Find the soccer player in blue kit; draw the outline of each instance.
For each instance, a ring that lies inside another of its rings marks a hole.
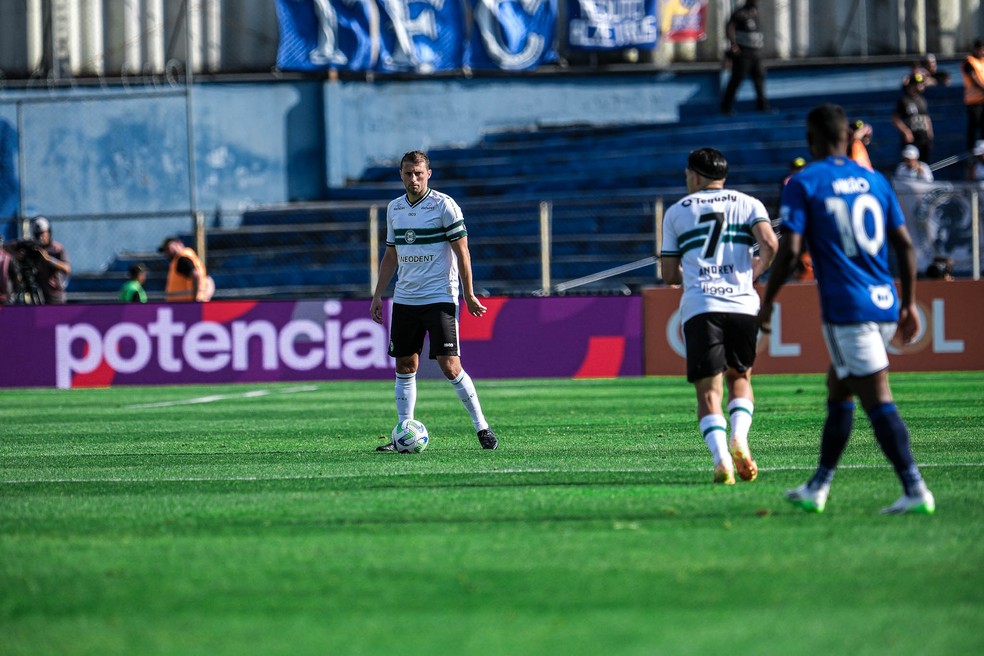
[[[823,333],[832,361],[827,378],[827,415],[821,438],[819,464],[810,481],[785,493],[786,499],[804,511],[824,512],[834,472],[850,437],[857,396],[871,423],[877,442],[902,482],[903,496],[881,512],[888,514],[914,513],[933,514],[936,502],[923,480],[911,452],[909,431],[895,407],[889,383],[886,343],[898,330],[904,342],[910,343],[920,329],[914,294],[916,273],[914,249],[897,199],[887,179],[858,165],[847,157],[848,123],[842,107],[826,103],[811,110],[807,118],[807,141],[815,161],[791,178],[783,190],[780,213],[782,236],[759,314],[760,330],[769,333],[774,300],[796,263],[805,242],[812,256],[820,297]],[[898,299],[888,257],[889,244],[896,251],[902,296]]]

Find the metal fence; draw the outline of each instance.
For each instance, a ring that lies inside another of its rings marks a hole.
[[[148,267],[147,290],[152,300],[162,300],[167,261],[155,250],[165,236],[176,235],[201,254],[217,284],[216,299],[368,298],[376,287],[379,259],[385,247],[385,202],[348,201],[307,203],[257,208],[244,212],[153,213],[140,216],[51,216],[54,236],[67,247],[75,272],[69,286],[69,302],[104,302],[114,300],[131,264],[141,263]],[[542,295],[584,293],[629,294],[660,281],[658,254],[663,210],[684,195],[683,189],[660,194],[619,192],[611,197],[575,196],[542,200],[463,200],[476,291],[489,295]],[[916,247],[918,271],[925,275],[937,258],[949,260],[955,276],[980,279],[982,240],[980,221],[981,186],[971,183],[929,183],[905,186],[895,185]],[[762,199],[770,210],[777,205],[776,189],[742,188]]]

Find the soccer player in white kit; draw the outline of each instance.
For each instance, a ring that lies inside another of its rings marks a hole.
[[[714,460],[714,482],[733,486],[736,470],[742,480],[753,481],[759,471],[747,443],[754,409],[751,373],[756,351],[759,298],[752,284],[770,265],[779,244],[765,207],[759,200],[740,192],[723,188],[729,167],[723,154],[712,148],[701,148],[690,153],[685,173],[688,195],[668,209],[664,218],[661,253],[663,280],[669,284],[683,284],[680,312],[686,346],[687,380],[696,386],[698,425]],[[723,385],[727,383],[732,438],[728,441],[728,424],[722,412]],[[757,257],[752,251],[757,241],[760,250]]]
[[[413,419],[416,399],[416,374],[425,334],[430,336],[430,358],[435,359],[471,417],[479,442],[483,449],[497,449],[498,440],[485,418],[472,380],[461,365],[457,322],[459,283],[468,312],[477,317],[483,316],[487,310],[474,293],[467,234],[461,210],[451,197],[429,188],[429,180],[432,174],[428,156],[420,151],[410,151],[402,157],[400,171],[406,194],[390,202],[387,209],[386,250],[380,263],[378,279],[371,304],[370,313],[373,320],[382,324],[382,295],[396,273],[397,277],[392,306],[389,355],[396,358],[395,396],[398,420]],[[395,451],[395,445],[388,443],[376,449],[382,451]]]

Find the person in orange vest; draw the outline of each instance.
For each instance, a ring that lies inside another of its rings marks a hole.
[[[984,40],[978,38],[973,43],[973,48],[962,64],[961,70],[964,82],[964,102],[966,109],[967,121],[966,144],[968,152],[972,150],[978,139],[984,139]]]
[[[796,280],[805,281],[810,281],[814,280],[812,264],[812,258],[809,253],[808,249],[804,247],[803,251],[801,252],[800,259],[792,274]],[[804,157],[796,157],[789,163],[789,171],[782,181],[780,188],[780,197],[782,189],[794,175],[800,171],[806,166],[807,162]],[[780,227],[781,219],[776,218],[773,222],[773,229],[777,231]],[[777,208],[774,216],[779,217],[779,208]]]
[[[164,239],[158,251],[166,256],[171,260],[166,281],[165,297],[168,302],[204,302],[210,300],[211,295],[209,291],[210,281],[207,275],[205,266],[192,248],[186,247],[179,238],[171,236]]]
[[[870,142],[873,135],[873,129],[871,125],[860,119],[852,121],[849,125],[849,130],[850,138],[848,152],[848,157],[870,171],[874,170],[866,147]]]

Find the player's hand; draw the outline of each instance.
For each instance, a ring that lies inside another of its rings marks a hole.
[[[767,334],[771,333],[771,325],[773,310],[773,304],[764,302],[760,305],[760,310],[758,316],[758,323],[759,329],[763,334]]]
[[[373,321],[377,323],[382,324],[382,302],[380,298],[373,297],[370,309],[370,315]]]
[[[487,309],[479,300],[475,295],[465,296],[465,300],[468,311],[472,316],[481,317],[486,313]]]
[[[911,344],[920,331],[921,325],[918,312],[912,307],[906,306],[901,308],[898,323],[898,331],[902,339],[904,345]]]

